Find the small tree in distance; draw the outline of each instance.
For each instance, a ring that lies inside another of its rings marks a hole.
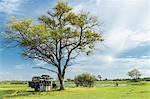
[[[102,80],[102,76],[100,75],[97,76],[100,81]]]
[[[77,87],[78,86],[89,87],[94,86],[96,79],[96,77],[95,76],[88,73],[83,73],[75,77],[74,81]]]
[[[73,80],[69,78],[66,79],[67,82],[71,82]]]
[[[130,76],[134,81],[138,81],[136,80],[142,75],[139,70],[135,69],[132,70],[128,72],[128,76]]]

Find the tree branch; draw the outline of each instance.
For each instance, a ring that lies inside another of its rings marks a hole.
[[[47,70],[55,73],[57,74],[59,73],[55,71],[48,68],[40,67],[34,67],[32,68],[37,68]]]

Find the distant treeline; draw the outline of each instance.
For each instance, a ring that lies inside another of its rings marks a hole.
[[[127,78],[129,79],[108,79],[106,78],[101,80],[97,79],[95,80],[98,81],[130,81],[134,79],[131,79]],[[142,78],[139,78],[136,80],[141,81],[150,81],[150,77],[146,77]],[[71,79],[67,78],[69,79],[65,80],[65,82],[73,82],[75,80]]]
[[[24,81],[16,80],[13,80],[9,81],[0,81],[0,84],[27,84],[28,82],[29,81]]]
[[[150,81],[150,77],[146,77],[142,78],[139,78],[136,80],[141,81]],[[128,81],[133,80],[135,79],[114,79],[111,81]]]

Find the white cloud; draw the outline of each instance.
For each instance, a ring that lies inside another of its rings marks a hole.
[[[104,38],[107,46],[114,50],[116,53],[120,53],[122,51],[132,49],[138,46],[140,46],[144,44],[149,44],[150,42],[150,32],[145,31],[149,29],[150,29],[150,16],[150,9],[150,1],[148,0],[122,0],[118,1],[114,0],[90,0],[87,2],[82,2],[74,6],[76,12],[83,11],[81,10],[88,11],[93,15],[100,17],[104,22],[104,26],[103,26],[106,32],[104,34]]]
[[[142,56],[140,57],[142,58],[150,58],[150,56],[146,55]]]
[[[145,58],[142,57],[138,58],[118,58],[117,61],[120,62],[127,63],[131,64],[135,66],[141,66],[142,64],[142,66],[146,65],[150,65],[150,58]],[[148,56],[147,55],[147,57],[148,57]]]
[[[150,43],[150,31],[145,31],[147,32],[142,32],[133,34],[131,37],[133,40],[133,41],[138,42],[144,43],[145,41],[145,43],[148,42]]]
[[[115,29],[117,30],[112,30],[108,33],[105,35],[105,41],[106,45],[110,47],[112,49],[118,52],[119,51],[125,50],[125,49],[129,48],[129,44],[128,46],[127,44],[129,40],[129,35],[133,34],[133,32],[128,30],[120,29]]]
[[[149,77],[150,75],[150,69],[143,69],[145,68],[141,69],[140,70],[142,74],[142,76],[143,76],[146,77],[144,76]]]
[[[126,64],[129,68],[129,70],[134,69],[135,69],[135,68],[140,70],[143,75],[144,76],[148,76],[146,77],[150,76],[150,66],[149,68],[150,64],[150,56],[142,56],[138,58],[119,58],[117,59],[118,63],[121,63],[125,65]]]
[[[9,14],[15,13],[20,11],[19,8],[19,7],[23,1],[24,0],[1,0],[0,3],[0,12],[3,12]]]
[[[111,30],[110,32],[105,35],[105,38],[106,42],[105,40],[106,45],[107,45],[111,48],[118,52],[118,53],[122,51],[132,49],[142,45],[150,44],[150,31],[144,32],[143,30],[142,32],[129,30],[130,29],[114,29],[116,30]]]

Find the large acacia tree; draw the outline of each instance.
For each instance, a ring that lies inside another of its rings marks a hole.
[[[49,11],[46,15],[39,17],[39,21],[38,24],[33,23],[31,19],[27,19],[21,20],[14,18],[11,20],[8,26],[7,36],[7,40],[13,41],[16,43],[12,43],[23,48],[23,50],[22,54],[28,58],[40,60],[46,62],[51,66],[54,66],[54,68],[39,67],[39,68],[49,70],[49,71],[57,73],[60,83],[60,90],[64,90],[64,86],[63,83],[67,67],[70,65],[72,59],[73,59],[78,56],[81,52],[87,52],[91,51],[94,47],[95,42],[100,41],[102,41],[102,37],[100,33],[95,30],[97,26],[99,26],[97,19],[94,17],[90,17],[88,13],[83,12],[79,13],[75,13],[73,10],[67,3],[63,2],[57,2],[57,3],[54,8]]]

